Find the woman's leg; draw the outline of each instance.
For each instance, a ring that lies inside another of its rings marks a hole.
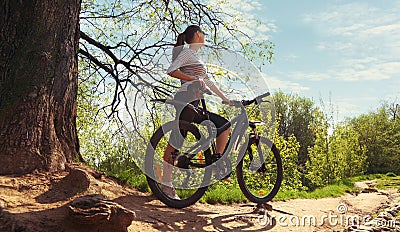
[[[163,166],[163,170],[162,183],[165,184],[170,184],[172,181],[172,164],[173,166],[172,154],[175,148],[168,143],[166,148],[164,152],[163,161],[164,159]]]
[[[227,129],[219,134],[216,139],[216,153],[223,154],[225,148],[227,144],[230,132],[230,128],[227,128]]]
[[[214,113],[210,113],[209,115],[209,119],[214,123],[217,129],[216,148],[216,153],[223,154],[229,138],[230,132],[230,125],[229,121],[225,118],[221,116]],[[218,176],[222,174],[222,175],[226,175],[225,177],[221,176],[217,178],[222,178],[226,181],[228,182],[232,182],[232,179],[229,177],[228,170],[224,169],[226,170],[222,170],[221,169],[222,173],[217,174]]]
[[[164,151],[163,159],[164,159],[163,165],[163,169],[162,184],[172,187],[172,180],[173,160],[172,153],[173,153],[175,149],[174,145],[178,148],[183,145],[183,141],[186,136],[186,132],[182,130],[180,131],[172,131],[170,135],[169,143],[168,143],[166,148]],[[193,120],[194,116],[190,111],[190,110],[186,108],[186,107],[182,109],[181,113],[179,109],[176,109],[179,116],[178,119],[190,122]],[[174,146],[171,145],[172,142]]]
[[[216,146],[216,153],[223,154],[224,151],[227,144],[230,133],[230,125],[229,121],[225,118],[221,116],[214,113],[209,113],[209,117],[210,121],[212,121],[217,129]]]

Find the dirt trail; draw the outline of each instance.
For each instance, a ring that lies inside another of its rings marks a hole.
[[[350,219],[358,217],[361,221],[365,216],[374,214],[385,208],[392,203],[399,200],[399,194],[394,191],[390,192],[384,192],[362,193],[357,196],[349,195],[336,198],[312,199],[297,199],[293,200],[272,202],[273,211],[268,211],[268,218],[263,212],[254,212],[255,204],[213,205],[199,204],[180,210],[167,208],[158,201],[148,198],[146,202],[140,203],[129,197],[118,199],[119,203],[133,209],[142,206],[146,210],[140,211],[136,210],[137,219],[130,228],[132,232],[141,227],[146,229],[146,231],[171,231],[175,230],[190,231],[194,230],[199,231],[257,231],[261,230],[276,231],[332,231],[336,230],[341,231],[350,223]],[[346,225],[346,217],[348,221]],[[272,218],[276,219],[271,221]]]
[[[51,188],[56,182],[65,176],[68,172],[58,173],[38,173],[21,176],[0,176],[0,212],[3,210],[9,218],[13,218],[19,224],[24,224],[28,231],[66,231],[65,220],[68,203],[78,197],[86,194],[99,193],[136,213],[136,218],[128,229],[130,231],[258,231],[343,231],[346,225],[345,220],[347,216],[358,216],[361,220],[364,216],[376,213],[393,203],[400,201],[400,194],[396,191],[381,191],[357,194],[357,196],[349,194],[338,198],[310,199],[300,199],[272,202],[273,211],[267,211],[267,215],[263,212],[257,211],[254,204],[212,205],[198,203],[185,209],[176,209],[168,208],[152,196],[127,187],[123,187],[114,180],[104,176],[100,178],[91,178],[90,188],[80,193],[72,192],[67,189],[59,189]],[[86,167],[81,167],[94,176],[95,172]],[[3,222],[0,214],[0,224]]]

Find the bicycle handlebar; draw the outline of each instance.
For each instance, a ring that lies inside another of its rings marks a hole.
[[[251,100],[240,100],[242,101],[232,100],[230,101],[232,105],[237,107],[246,106],[253,104],[253,103],[258,104],[262,101],[262,97],[263,98],[271,95],[270,94],[269,92],[262,94]],[[222,103],[224,104],[228,104],[227,102],[223,101]]]
[[[270,93],[268,92],[258,96],[251,100],[240,100],[242,101],[232,100],[230,101],[233,106],[238,107],[247,106],[253,104],[253,103],[258,104],[261,102],[262,102],[262,98],[269,96],[270,96]],[[185,102],[182,102],[174,100],[164,99],[152,99],[149,101],[154,102],[160,102],[174,105],[179,106],[187,106],[190,108],[191,108],[197,112],[197,107],[194,106],[189,103]],[[224,104],[228,104],[228,103],[223,101],[222,103]]]

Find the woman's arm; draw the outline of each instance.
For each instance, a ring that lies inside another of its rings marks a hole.
[[[230,104],[230,100],[220,91],[208,77],[207,77],[203,79],[204,83],[210,88],[210,90],[220,97],[223,101],[229,104]]]
[[[192,76],[187,75],[181,71],[177,69],[177,70],[174,71],[168,74],[171,76],[182,80],[188,81],[192,81],[197,80],[197,79],[190,77]]]

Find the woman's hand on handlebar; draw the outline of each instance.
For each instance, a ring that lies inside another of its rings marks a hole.
[[[269,96],[271,95],[269,94],[271,93],[267,92],[251,100],[245,100],[239,101],[235,100],[231,100],[228,102],[224,100],[223,101],[224,104],[229,104],[231,106],[241,107],[242,106],[246,106],[250,105],[254,103],[254,104],[258,104],[262,102],[271,102],[267,100],[263,100],[262,98]]]

